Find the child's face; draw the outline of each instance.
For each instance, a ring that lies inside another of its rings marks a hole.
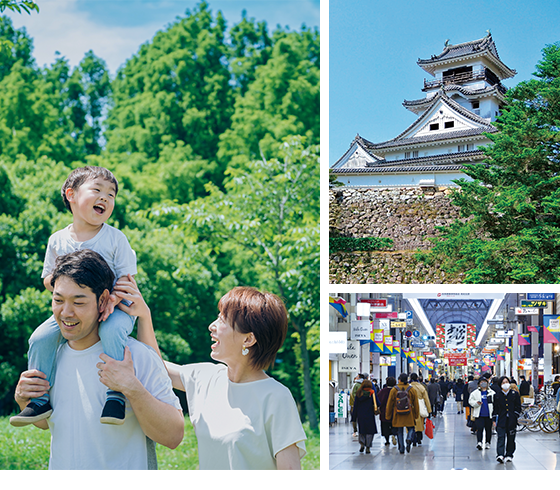
[[[107,221],[113,212],[116,193],[116,188],[112,183],[101,178],[96,178],[85,181],[78,189],[68,189],[66,192],[66,197],[71,204],[74,220],[79,219],[93,226],[97,226],[102,224]]]

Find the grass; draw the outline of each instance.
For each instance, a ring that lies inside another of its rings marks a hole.
[[[9,417],[0,417],[0,431],[2,438],[0,445],[0,470],[48,470],[48,464],[50,448],[50,432],[41,430],[33,426],[18,428],[12,427],[8,421]],[[189,418],[185,416],[185,437],[177,449],[171,450],[161,445],[157,445],[158,466],[160,470],[193,470],[198,469],[198,456],[195,433]],[[307,455],[302,459],[302,470],[319,470],[319,461],[320,447],[318,434],[311,431],[306,423],[304,428],[308,438],[306,442]]]

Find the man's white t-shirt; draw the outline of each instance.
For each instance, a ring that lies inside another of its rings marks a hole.
[[[74,350],[66,343],[61,346],[57,356],[56,379],[50,393],[53,412],[47,423],[51,432],[51,445],[49,469],[115,470],[120,469],[138,470],[145,469],[157,469],[157,463],[154,443],[146,437],[128,401],[124,425],[110,425],[101,423],[100,418],[105,401],[107,387],[100,382],[96,365],[100,361],[99,355],[103,353],[101,341],[89,348],[84,350]],[[173,392],[171,382],[164,365],[154,350],[130,337],[127,343],[131,351],[136,376],[154,397],[180,410],[181,406],[179,400]]]
[[[300,459],[306,454],[305,443],[306,438],[293,397],[287,388],[272,378],[245,383],[234,383],[227,377],[227,366],[220,364],[203,363],[180,366],[180,374],[186,392],[190,417],[197,435],[200,469],[276,469],[276,453],[294,444],[299,448]]]
[[[137,275],[136,257],[135,253],[132,249],[125,235],[119,230],[111,226],[104,223],[100,231],[92,238],[84,242],[78,242],[73,239],[70,233],[70,225],[54,233],[49,239],[45,256],[43,271],[41,277],[45,278],[53,271],[57,257],[71,253],[78,250],[87,249],[92,250],[98,253],[104,258],[115,275],[115,280],[128,274]]]

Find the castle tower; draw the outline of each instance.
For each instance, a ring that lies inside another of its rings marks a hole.
[[[496,128],[491,124],[499,116],[506,90],[502,80],[512,77],[517,73],[502,63],[490,32],[485,38],[452,46],[447,41],[442,52],[427,59],[418,59],[418,65],[434,78],[424,80],[423,92],[427,95],[420,99],[402,102],[404,107],[418,115],[417,120],[395,138],[381,143],[373,143],[358,135],[353,140],[348,151],[332,166],[332,171],[344,185],[356,187],[395,186],[433,187],[453,185],[452,180],[467,177],[461,171],[464,163],[472,164],[482,161],[484,155],[480,148],[492,142],[483,134],[495,132]]]

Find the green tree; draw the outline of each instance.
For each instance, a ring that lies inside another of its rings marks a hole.
[[[275,155],[278,144],[285,138],[291,135],[300,135],[305,136],[309,144],[319,144],[319,70],[320,66],[319,51],[319,35],[317,31],[303,28],[301,32],[287,32],[280,30],[274,32],[272,53],[265,64],[257,67],[254,80],[243,95],[236,100],[231,127],[220,136],[219,158],[232,166],[238,166],[262,156],[268,158]]]
[[[295,345],[296,366],[284,362],[273,368],[293,391],[298,384],[303,389],[305,413],[313,430],[319,426],[315,406],[318,394],[319,298],[319,185],[318,146],[305,147],[302,137],[292,137],[283,143],[277,153],[277,158],[254,161],[248,164],[245,169],[233,169],[224,193],[213,184],[207,184],[210,195],[188,207],[184,220],[189,227],[194,220],[203,238],[214,244],[220,251],[233,257],[229,265],[242,283],[263,288],[280,295],[286,303],[289,314],[289,346]]]
[[[494,143],[485,150],[486,165],[467,165],[465,173],[474,180],[467,182],[464,178],[459,181],[460,191],[453,194],[453,202],[460,207],[462,219],[442,231],[442,238],[433,248],[430,259],[440,262],[444,269],[453,273],[464,272],[464,281],[471,283],[558,283],[560,274],[560,43],[543,48],[543,59],[537,65],[534,79],[522,82],[508,92],[503,113],[495,124],[500,132],[487,135]]]
[[[137,55],[133,56],[118,73],[113,83],[113,106],[109,114],[106,134],[108,150],[115,152],[142,153],[152,159],[157,159],[165,145],[181,142],[192,149],[193,154],[209,160],[216,152],[219,135],[228,127],[232,109],[232,89],[230,85],[230,74],[226,63],[228,51],[224,41],[226,30],[225,21],[220,11],[214,18],[206,2],[201,2],[196,8],[164,31],[160,31],[151,42],[144,44]]]

